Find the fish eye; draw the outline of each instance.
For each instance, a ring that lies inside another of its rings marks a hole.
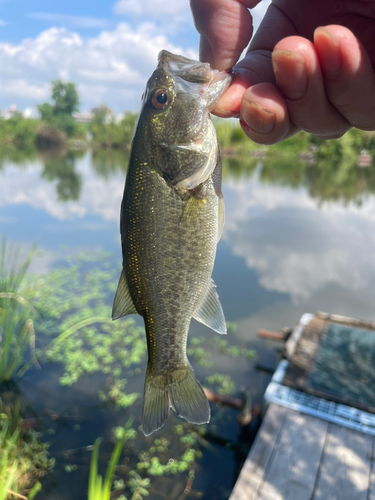
[[[169,92],[164,89],[159,89],[154,92],[154,93],[151,100],[151,103],[154,108],[158,110],[162,110],[166,108],[169,104],[170,100]]]

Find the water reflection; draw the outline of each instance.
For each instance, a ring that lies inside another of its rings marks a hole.
[[[358,168],[353,148],[316,150],[313,165],[311,154],[308,161],[272,149],[256,154],[239,155],[234,153],[223,157],[224,190],[226,202],[226,223],[223,240],[230,247],[233,254],[242,258],[248,268],[256,271],[262,289],[288,294],[294,302],[306,299],[329,282],[357,290],[369,289],[374,277],[372,256],[374,251],[373,230],[373,215],[374,201],[371,195],[375,189],[375,171],[371,168]],[[5,156],[1,162],[0,203],[0,222],[14,221],[17,217],[10,207],[29,205],[45,211],[54,219],[77,221],[69,224],[70,230],[101,231],[108,227],[116,236],[104,248],[114,250],[118,245],[117,223],[128,159],[124,152],[98,150],[91,153],[66,151],[55,152],[34,158]],[[84,237],[78,237],[77,244],[84,245]],[[326,205],[327,200],[341,203]],[[219,258],[225,247],[219,246]],[[23,173],[19,177],[16,172],[20,167]],[[38,226],[38,213],[33,226]],[[66,243],[62,234],[59,243]]]
[[[76,170],[76,160],[85,154],[69,151],[60,151],[58,150],[46,153],[41,157],[44,164],[44,169],[41,174],[41,178],[51,182],[56,181],[56,187],[57,199],[60,201],[79,200],[82,186],[82,177]]]
[[[92,151],[92,156],[91,160],[92,168],[95,173],[102,178],[106,180],[110,179],[113,175],[118,173],[122,173],[126,174],[129,160],[130,152],[125,151],[113,150],[108,151],[100,149]]]
[[[227,148],[222,159],[223,181],[238,181],[252,178],[257,169],[260,174],[258,178],[259,183],[294,188],[306,187],[311,197],[322,201],[340,201],[346,203],[353,202],[360,204],[366,196],[375,192],[375,171],[371,168],[361,168],[357,166],[358,148],[327,147],[305,153],[291,152],[271,147],[240,153]],[[0,152],[0,172],[4,172],[13,166],[25,170],[33,164],[43,163],[41,178],[55,184],[58,201],[79,200],[82,186],[82,176],[77,169],[82,158],[89,158],[90,170],[105,181],[120,173],[126,174],[129,158],[129,151],[97,149],[91,152],[81,151],[57,150],[42,153],[11,149]]]

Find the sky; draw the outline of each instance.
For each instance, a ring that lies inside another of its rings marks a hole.
[[[161,0],[52,0],[0,0],[0,109],[7,109],[13,103],[21,110],[49,100],[51,80],[58,78],[76,83],[80,98],[82,111],[86,111],[102,102],[117,113],[129,110],[136,111],[139,107],[140,99],[147,80],[155,68],[159,51],[164,49],[193,58],[198,58],[199,37],[195,29],[189,7],[189,0],[175,0],[168,2]],[[258,26],[271,0],[263,0],[253,11],[255,29]]]

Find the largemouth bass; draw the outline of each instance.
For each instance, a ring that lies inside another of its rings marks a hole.
[[[188,421],[197,424],[207,423],[210,418],[210,408],[202,388],[193,371],[186,355],[186,346],[189,327],[192,317],[221,334],[226,334],[224,314],[211,277],[217,245],[224,221],[224,207],[221,189],[221,166],[219,148],[214,127],[209,114],[230,82],[230,75],[210,69],[210,65],[161,51],[157,68],[148,81],[134,135],[122,206],[120,223],[122,242],[123,268],[113,306],[112,319],[135,313],[144,317],[149,357],[145,381],[142,426],[144,434],[148,435],[163,426],[171,408]]]

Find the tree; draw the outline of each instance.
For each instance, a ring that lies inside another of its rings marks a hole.
[[[54,103],[52,105],[49,103],[44,103],[37,106],[43,120],[50,121],[55,115],[55,117],[63,115],[68,116],[72,116],[73,112],[79,110],[79,97],[74,83],[69,82],[65,83],[58,79],[51,82],[52,88],[52,94],[51,96]]]
[[[53,106],[49,103],[44,103],[37,106],[37,107],[40,113],[41,117],[42,120],[50,122],[53,119],[54,115],[54,110]]]
[[[51,82],[52,86],[52,99],[54,102],[54,115],[65,114],[72,115],[74,111],[78,111],[79,107],[79,97],[74,83],[69,82],[65,83],[58,79]]]
[[[79,97],[74,83],[69,82],[65,83],[58,79],[51,82],[52,88],[52,92],[51,97],[54,104],[46,103],[37,106],[41,116],[42,120],[48,124],[48,127],[56,128],[65,132],[69,137],[77,133],[77,125],[72,115],[74,111],[78,111],[79,107]]]

